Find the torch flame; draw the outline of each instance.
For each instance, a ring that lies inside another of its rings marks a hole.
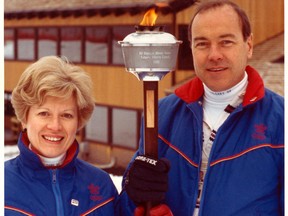
[[[140,24],[142,26],[154,26],[155,24],[155,22],[158,16],[156,12],[155,8],[152,8],[150,9],[145,13],[143,18]]]

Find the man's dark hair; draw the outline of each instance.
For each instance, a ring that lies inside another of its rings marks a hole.
[[[200,4],[195,13],[189,25],[188,30],[188,38],[191,43],[192,41],[192,35],[191,30],[194,19],[198,13],[199,14],[200,14],[209,10],[221,7],[225,5],[231,6],[237,14],[239,18],[240,22],[242,26],[242,32],[244,41],[246,41],[251,34],[251,25],[248,17],[245,11],[241,9],[238,5],[230,1],[226,0],[213,0],[215,1],[210,1]]]

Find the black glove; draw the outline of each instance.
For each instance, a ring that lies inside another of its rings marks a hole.
[[[149,201],[154,205],[158,205],[165,198],[165,194],[168,188],[168,172],[170,168],[170,163],[168,159],[162,158],[158,160],[145,156],[137,156],[134,161],[128,173],[125,181],[125,185],[126,191],[131,200],[137,205],[141,205]]]

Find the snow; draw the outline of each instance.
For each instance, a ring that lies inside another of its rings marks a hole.
[[[17,146],[18,145],[5,145],[4,150],[4,159],[5,161],[11,159],[15,157],[19,154],[19,150]]]
[[[11,159],[15,157],[19,154],[19,150],[17,146],[18,145],[5,145],[4,150],[4,159],[5,161]],[[110,176],[113,182],[119,193],[120,193],[121,189],[122,176],[117,176],[110,174]]]
[[[110,174],[112,180],[114,184],[117,189],[119,194],[120,194],[122,187],[121,185],[122,181],[122,176],[117,176]]]

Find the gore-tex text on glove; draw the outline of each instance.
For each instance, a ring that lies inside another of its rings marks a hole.
[[[158,205],[165,198],[165,194],[168,188],[168,172],[170,168],[170,164],[168,160],[164,158],[158,160],[144,155],[141,155],[136,157],[129,171],[125,181],[125,187],[128,195],[133,202],[137,205],[142,204],[146,202],[151,202],[155,205]]]

